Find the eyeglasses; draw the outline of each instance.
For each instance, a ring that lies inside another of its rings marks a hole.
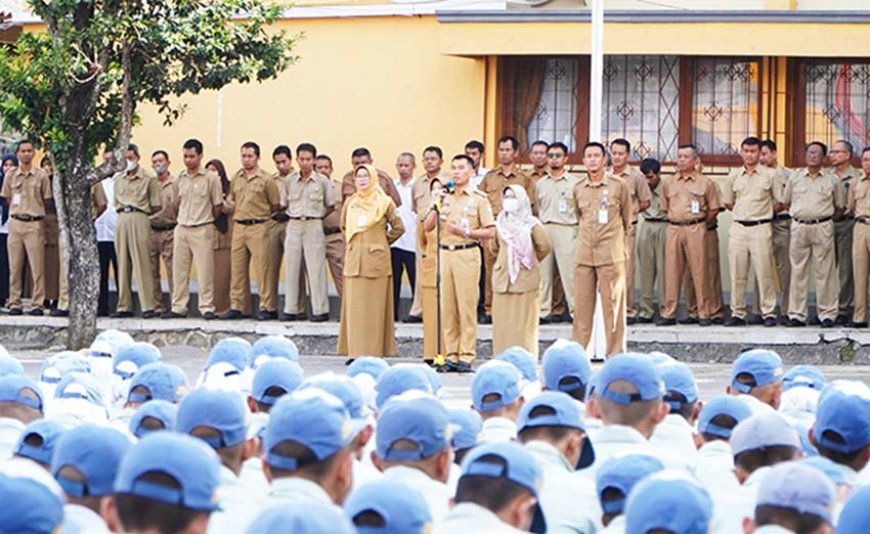
[[[547,154],[548,158],[559,158],[564,157],[564,154],[560,153],[549,153]]]

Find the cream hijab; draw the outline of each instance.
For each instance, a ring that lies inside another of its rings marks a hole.
[[[531,234],[533,227],[541,223],[532,213],[528,196],[524,188],[517,185],[509,185],[504,189],[513,191],[519,207],[511,214],[504,208],[499,214],[496,221],[496,228],[499,237],[507,243],[508,249],[508,267],[510,282],[515,284],[521,268],[529,269],[533,266],[535,254]]]
[[[383,218],[392,202],[391,198],[383,192],[380,186],[377,170],[372,165],[360,165],[353,171],[354,181],[357,172],[362,168],[367,170],[370,178],[368,188],[358,190],[348,201],[348,206],[345,219],[345,228],[346,240],[348,244],[356,234],[360,234],[373,227]]]

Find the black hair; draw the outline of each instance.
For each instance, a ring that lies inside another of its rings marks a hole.
[[[371,157],[371,153],[368,149],[363,147],[360,147],[353,150],[351,156],[353,158],[367,157]]]
[[[659,174],[661,171],[661,163],[657,160],[653,158],[647,158],[642,161],[640,165],[640,169],[643,174],[650,174],[648,173]]]
[[[287,394],[287,390],[280,386],[274,385],[266,388],[264,392],[264,396],[267,396],[277,400],[279,398]],[[257,406],[258,412],[269,413],[273,405],[274,404],[268,404],[257,401],[255,401]]]
[[[464,150],[477,150],[481,153],[485,152],[485,147],[483,143],[477,140],[472,140],[465,144]]]
[[[261,154],[260,146],[255,142],[251,141],[249,141],[242,144],[241,148],[242,150],[247,149],[252,149],[258,158]]]
[[[620,145],[626,147],[626,151],[630,153],[631,149],[631,145],[629,141],[627,139],[623,138],[618,138],[611,141],[610,146],[616,145]]]
[[[119,517],[124,531],[138,531],[153,530],[167,534],[183,531],[195,520],[201,516],[208,516],[210,512],[195,510],[178,505],[169,504],[158,500],[131,494],[120,493],[114,496]],[[180,484],[176,479],[163,472],[152,471],[142,475],[139,480],[154,485],[162,486],[173,489],[180,489]]]
[[[128,152],[132,152],[138,157],[140,156],[140,152],[138,147],[135,143],[130,143],[127,150]],[[20,142],[19,145],[20,147]]]
[[[692,150],[695,157],[696,157],[700,154],[696,145],[692,143],[685,143],[678,146],[678,150],[685,149],[690,149]]]
[[[155,151],[154,151],[151,156],[152,158],[156,156],[161,155],[168,161],[170,160],[169,155],[165,150],[159,149]]]
[[[453,156],[452,161],[462,160],[466,162],[469,166],[474,167],[474,162],[472,158],[471,157],[464,154],[458,154],[458,155]]]
[[[828,149],[827,145],[819,141],[812,141],[806,145],[806,150],[808,150],[811,146],[815,145],[820,147],[822,151],[822,156],[827,156],[828,150]]]
[[[669,414],[676,414],[682,416],[686,421],[690,421],[695,409],[696,402],[688,402],[685,395],[676,391],[670,390],[664,395],[663,401],[669,405]]]
[[[202,142],[197,139],[193,138],[187,140],[183,145],[183,149],[193,149],[199,155],[203,154],[204,148]]]
[[[430,145],[431,146],[427,146],[423,151],[423,155],[424,154],[428,152],[433,152],[437,154],[439,158],[439,159],[443,159],[443,150],[439,147],[438,146]]]
[[[519,142],[516,137],[508,135],[501,137],[498,142],[499,146],[506,142],[510,142],[512,149],[515,151],[519,149]]]
[[[295,459],[298,467],[295,471],[284,470],[270,465],[270,470],[275,478],[289,477],[301,472],[309,474],[312,478],[319,479],[326,475],[330,470],[339,456],[337,452],[322,460],[319,460],[312,450],[304,444],[291,440],[287,440],[278,443],[269,451],[282,457]]]
[[[824,524],[828,522],[820,516],[809,513],[802,513],[795,509],[769,505],[758,505],[755,509],[754,518],[756,526],[760,527],[768,525],[780,525],[797,534],[810,534],[817,531]]]
[[[21,148],[22,145],[28,144],[32,146],[33,147],[35,147],[35,143],[32,141],[28,139],[22,139],[16,143],[16,148],[15,152],[17,153]],[[130,147],[134,146],[131,143]]]
[[[778,445],[741,452],[733,457],[736,465],[751,473],[762,467],[769,466],[773,466],[780,463],[794,460],[799,452],[799,450],[791,446],[783,445]]]
[[[459,480],[455,499],[455,503],[472,502],[493,512],[499,512],[520,494],[529,490],[505,478],[495,478],[486,476],[464,475]]]
[[[321,154],[317,155],[316,160],[324,160],[329,162],[331,167],[333,166],[333,162],[331,157],[325,154]]]
[[[762,141],[761,142],[761,148],[768,148],[769,150],[774,152],[777,151],[777,145],[774,140],[767,139]]]
[[[595,147],[600,149],[602,153],[602,155],[606,155],[607,152],[605,147],[602,143],[595,141],[590,141],[585,144],[583,150],[584,155],[586,151],[586,150],[591,147]]]
[[[305,142],[307,143],[302,143],[297,146],[296,151],[298,158],[299,153],[304,152],[309,152],[312,156],[316,158],[317,154],[317,149],[313,144]]]
[[[723,429],[732,430],[739,423],[733,416],[726,414],[719,414],[710,419],[711,424]],[[706,442],[718,440],[723,441],[729,441],[729,438],[724,437],[708,433],[701,433],[702,437]]]
[[[753,136],[749,136],[742,141],[741,147],[748,146],[758,146],[760,151],[762,141],[757,137]]]
[[[273,150],[272,155],[273,159],[279,155],[286,155],[288,159],[292,160],[292,151],[290,147],[286,145],[279,145]]]
[[[836,143],[840,143],[844,144],[849,153],[850,158],[854,156],[854,145],[849,141],[844,139],[840,139],[835,142]]]
[[[826,440],[845,446],[847,443],[846,439],[838,432],[831,430],[826,430],[822,432],[822,436],[817,436],[815,446],[818,451],[820,456],[827,458],[833,462],[842,465],[852,465],[864,451],[865,447],[861,447],[856,450],[847,453],[836,451],[820,443],[818,438],[822,437]]]
[[[539,146],[543,146],[546,148],[544,149],[549,149],[550,145],[546,142],[542,140],[536,140],[529,146],[532,147]]]
[[[565,155],[567,156],[569,152],[568,146],[563,143],[558,141],[552,143],[548,146],[548,150],[553,149],[558,149],[562,150]]]

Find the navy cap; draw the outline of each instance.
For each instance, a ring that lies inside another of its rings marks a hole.
[[[583,415],[582,405],[572,397],[565,393],[558,391],[545,391],[524,404],[520,410],[517,425],[518,433],[526,429],[545,426],[574,428],[586,432],[586,428],[582,419]],[[583,441],[583,447],[576,468],[581,469],[594,463],[595,455],[592,442],[588,438]],[[538,412],[535,416],[532,412]]]
[[[310,500],[304,502],[286,503],[270,506],[261,512],[246,530],[246,534],[282,534],[289,533],[312,534],[328,533],[333,534],[354,534],[358,532],[344,513],[336,506]]]
[[[115,493],[134,495],[198,511],[213,511],[219,509],[217,491],[220,481],[220,469],[221,463],[216,453],[201,441],[190,436],[170,431],[149,433],[128,451],[122,462],[114,485]],[[167,475],[175,480],[179,487],[174,488],[161,485],[141,479],[144,475],[156,472]]]
[[[777,413],[769,413],[767,414],[755,415],[742,421],[733,429],[730,441],[733,457],[744,452],[774,446],[786,446],[801,450],[801,444],[797,433],[787,420]]]
[[[383,479],[368,483],[353,491],[348,497],[344,505],[345,513],[352,520],[360,514],[373,513],[383,520],[383,527],[357,526],[357,534],[422,534],[430,530],[432,518],[428,505],[423,495],[415,488],[396,480]]]
[[[90,373],[91,369],[90,363],[86,356],[74,351],[63,351],[54,355],[43,361],[40,372],[40,381],[49,384],[57,384],[66,375],[71,372]]]
[[[635,485],[646,477],[666,469],[659,458],[643,454],[631,454],[610,458],[601,466],[596,475],[596,491],[603,511],[610,515],[619,515],[623,513],[627,499]],[[604,502],[604,492],[609,489],[615,489],[623,494],[623,498]]]
[[[137,438],[141,438],[150,433],[159,429],[151,429],[143,427],[143,422],[149,418],[158,421],[162,424],[162,430],[174,430],[176,426],[178,407],[176,404],[163,400],[152,400],[140,406],[134,413],[130,421],[130,430]]]
[[[156,399],[177,403],[190,389],[186,374],[178,366],[161,362],[144,365],[134,376],[130,384],[130,391],[127,398],[128,402],[143,403]],[[145,387],[149,393],[134,392],[135,387]]]
[[[347,369],[347,376],[354,377],[359,374],[364,373],[370,375],[377,381],[378,377],[391,366],[382,358],[372,357],[367,356],[355,358],[354,360]]]
[[[238,337],[229,337],[220,340],[214,345],[209,354],[205,367],[206,369],[219,362],[224,362],[232,364],[239,372],[249,366],[251,361],[252,345],[245,339]]]
[[[498,360],[494,360],[483,364],[474,375],[471,387],[472,405],[480,412],[495,410],[511,404],[519,399],[523,385],[523,377],[521,373],[514,365]],[[484,397],[495,394],[499,396],[496,400],[484,401]]]
[[[834,381],[824,389],[819,401],[813,432],[817,444],[834,451],[845,454],[850,454],[870,444],[870,388],[862,382],[854,381]]]
[[[788,390],[795,387],[804,387],[814,389],[821,392],[824,389],[826,382],[825,376],[821,370],[814,366],[801,364],[793,367],[786,372],[783,377],[784,390]]]
[[[774,466],[761,482],[756,501],[756,506],[774,506],[793,510],[801,514],[810,514],[823,518],[827,523],[832,524],[832,509],[836,499],[834,485],[822,471],[802,462],[785,462]]]
[[[21,477],[11,477],[0,474],[0,500],[3,504],[0,508],[0,528],[3,532],[19,534],[46,534],[55,532],[62,524],[64,517],[63,502],[49,488],[33,479]]]
[[[622,405],[627,405],[637,401],[647,401],[662,398],[665,393],[665,385],[657,366],[650,357],[640,354],[626,353],[611,357],[599,371],[595,378],[595,394],[603,398]],[[630,383],[637,389],[637,393],[629,394],[619,393],[610,390],[611,385],[618,381],[624,381]]]
[[[337,398],[343,403],[351,418],[357,420],[363,420],[367,417],[368,412],[362,392],[353,379],[344,375],[339,375],[332,373],[324,373],[307,379],[302,385],[301,388],[318,388],[331,394]]]
[[[718,395],[705,404],[700,411],[697,427],[699,432],[713,435],[727,440],[731,438],[733,428],[727,428],[716,425],[712,423],[713,419],[720,415],[726,415],[731,417],[738,423],[752,416],[752,411],[746,402],[736,396],[726,395]]]
[[[256,402],[272,406],[279,397],[265,394],[267,390],[274,387],[281,387],[287,393],[291,393],[303,382],[304,372],[300,365],[294,361],[282,358],[273,358],[259,366],[255,372],[252,385],[252,396]]]
[[[397,398],[389,402],[379,414],[375,433],[377,455],[384,461],[416,461],[425,459],[446,448],[450,447],[452,435],[451,423],[446,409],[434,398],[421,397],[407,400]],[[393,449],[393,445],[400,440],[407,441],[416,444],[416,448],[405,450]]]
[[[271,467],[284,470],[294,471],[300,468],[298,459],[283,456],[272,450],[279,444],[286,441],[292,441],[303,445],[312,451],[317,461],[323,461],[335,454],[348,445],[353,438],[353,424],[347,411],[342,402],[334,396],[317,388],[309,388],[281,397],[273,407],[263,437],[264,458]]]
[[[518,346],[514,346],[507,349],[497,356],[497,360],[508,362],[516,367],[522,374],[525,380],[530,381],[538,381],[537,361],[536,357],[522,347]]]
[[[114,481],[122,460],[132,446],[130,439],[116,429],[90,424],[86,424],[67,431],[57,444],[51,463],[51,472],[67,495],[79,498],[104,496],[112,493]],[[83,478],[84,482],[61,476],[61,470],[66,467],[73,467]]]
[[[376,406],[381,410],[389,399],[410,390],[417,390],[433,394],[430,379],[419,367],[397,365],[391,367],[383,372],[379,377],[375,386],[376,394]]]
[[[752,376],[755,382],[755,387],[760,387],[783,380],[783,364],[779,355],[772,351],[764,349],[754,349],[742,353],[733,364],[731,376],[731,387],[742,393],[747,394],[752,390],[753,386],[736,381],[738,375],[745,374]]]
[[[136,342],[122,346],[116,354],[113,360],[113,373],[124,379],[132,378],[138,370],[148,364],[157,362],[162,359],[160,351],[153,344],[142,342]]]
[[[14,454],[18,456],[25,457],[44,464],[50,464],[53,452],[58,441],[67,428],[54,420],[44,419],[39,419],[29,424],[22,432],[19,437],[14,449]],[[30,445],[25,442],[33,437],[38,443],[38,445]]]
[[[837,524],[837,534],[866,534],[868,524],[870,524],[870,486],[863,486],[856,490],[845,504],[839,516]]]
[[[9,355],[0,355],[0,376],[4,376],[10,374],[24,375],[24,371],[23,367],[19,360]]]
[[[104,402],[102,396],[102,388],[97,378],[90,374],[81,372],[70,372],[65,375],[58,384],[55,393],[55,399],[83,399],[94,405],[104,406]]]
[[[454,450],[461,450],[471,448],[476,446],[482,442],[482,418],[478,412],[469,408],[454,408],[448,410],[450,421],[453,426],[453,434],[451,443]]]
[[[569,392],[589,384],[592,372],[590,363],[583,347],[577,342],[560,339],[555,342],[543,353],[542,366],[545,386],[548,390]],[[566,378],[574,378],[578,380],[567,384],[560,383]]]
[[[635,485],[628,498],[625,511],[626,519],[626,532],[641,533],[657,530],[683,534],[708,534],[713,513],[713,503],[707,491],[683,474],[672,471],[663,471],[647,477]]]
[[[233,447],[243,442],[246,437],[248,411],[239,394],[227,391],[200,388],[187,395],[179,405],[176,422],[176,431],[190,435],[197,427],[205,427],[218,431],[221,436],[209,437],[195,436],[215,449]]]
[[[43,403],[42,392],[35,382],[23,375],[8,375],[0,377],[0,402],[12,402],[22,404],[31,408],[43,411]],[[29,391],[34,395],[27,395]]]
[[[542,473],[540,468],[532,455],[516,442],[486,443],[473,449],[467,454],[462,463],[462,476],[478,476],[508,480],[528,490],[538,499],[542,482]],[[492,456],[499,458],[502,462],[494,463],[488,459]]]
[[[690,404],[696,402],[699,397],[699,393],[695,378],[688,365],[677,361],[673,361],[668,363],[662,364],[658,367],[668,393],[676,393],[681,395],[686,398],[686,403]],[[674,403],[670,403],[672,409],[680,409],[679,403]]]
[[[283,358],[298,362],[300,356],[298,348],[292,340],[286,337],[278,335],[271,335],[260,338],[252,345],[250,365],[253,367],[257,359],[262,356],[267,356],[271,358]]]

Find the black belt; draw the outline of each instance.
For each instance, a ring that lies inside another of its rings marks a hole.
[[[824,217],[813,219],[801,219],[795,218],[794,220],[799,223],[802,224],[810,225],[823,223],[832,220],[833,216]]]
[[[761,219],[763,220],[747,221],[734,221],[745,227],[751,227],[771,223],[773,219]]]
[[[846,220],[850,220],[854,219],[854,216],[852,215],[847,215],[849,214],[845,215],[839,220],[843,221]]]
[[[786,213],[779,213],[774,216],[774,220],[777,221],[787,221],[791,219],[791,218],[790,214]]]
[[[310,221],[317,220],[322,220],[322,217],[309,217],[305,216],[299,217],[291,217],[293,216],[289,217],[289,220],[302,221],[307,221],[312,220]]]
[[[668,220],[669,224],[677,226],[691,226],[703,223],[707,220],[704,218],[699,219],[688,221],[676,221]]]
[[[117,208],[117,213],[132,213],[136,212],[145,213],[145,211],[139,209],[132,206],[124,206],[118,209]]]
[[[644,220],[648,222],[652,222],[663,223],[670,222],[665,218],[659,218],[645,217],[644,215]]]
[[[183,224],[179,226],[181,226],[185,228],[197,228],[213,224],[215,222],[213,221],[207,221],[209,222],[199,223],[200,224],[186,225]]]
[[[324,227],[324,235],[327,235],[325,236],[341,233],[341,228],[339,227]]]
[[[174,224],[165,224],[161,225],[157,224],[151,224],[151,227],[153,231],[163,232],[164,231],[170,231],[174,229],[176,225]]]
[[[10,215],[13,219],[24,222],[30,222],[41,221],[45,219],[45,216],[41,216],[19,215]]]
[[[469,244],[453,245],[442,245],[439,247],[443,250],[452,251],[465,250],[479,247],[478,243],[467,243]]]
[[[866,225],[870,225],[870,217],[864,217],[856,216],[855,219],[856,221]]]
[[[277,222],[286,222],[291,218],[285,213],[279,213],[272,214],[271,219]]]
[[[235,220],[236,223],[248,226],[249,225],[263,224],[264,223],[268,221],[270,219],[243,219],[241,220]]]
[[[638,220],[634,220],[632,223],[632,225],[636,225],[638,224]]]

